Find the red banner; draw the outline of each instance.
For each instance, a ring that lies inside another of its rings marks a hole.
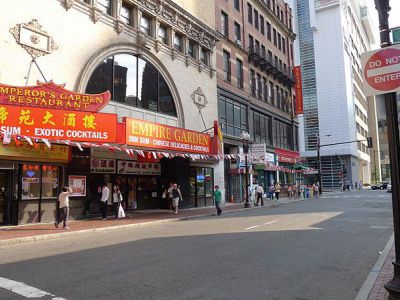
[[[19,87],[0,84],[0,104],[20,106],[28,106],[42,108],[85,111],[96,112],[106,106],[110,99],[110,92],[108,91],[101,94],[78,94],[64,89],[65,84],[61,85],[56,84],[51,81],[48,83],[42,83],[38,82],[36,86],[29,86]]]
[[[296,115],[303,114],[303,102],[302,83],[301,70],[301,66],[295,66],[294,68],[293,66],[293,71],[295,82],[295,90],[296,98],[295,109],[295,113]]]
[[[64,140],[88,142],[116,142],[117,115],[113,114],[107,114],[49,109],[44,109],[29,107],[22,107],[3,105],[0,104],[0,132],[15,135],[26,136],[36,138],[43,138],[51,140]]]
[[[125,133],[124,140],[120,142],[128,145],[142,147],[150,149],[163,149],[181,152],[204,154],[210,154],[211,146],[210,135],[194,131],[146,121],[129,118],[124,118],[125,126]]]

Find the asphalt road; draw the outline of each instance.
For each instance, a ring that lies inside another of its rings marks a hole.
[[[129,229],[118,232],[101,233],[77,237],[0,248],[0,299],[27,299],[17,294],[40,296],[40,291],[45,291],[44,296],[36,299],[241,299],[341,299],[354,299],[392,233],[391,193],[369,190],[332,194],[316,200],[308,200],[270,208],[262,208],[212,217],[162,224],[149,227]],[[22,286],[14,286],[6,280],[19,281]]]

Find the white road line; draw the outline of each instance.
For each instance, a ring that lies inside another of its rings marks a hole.
[[[262,225],[256,225],[254,226],[252,226],[250,227],[244,229],[247,230],[259,227]]]
[[[272,222],[267,222],[262,225],[267,225],[272,224],[278,222],[276,221],[270,221]]]
[[[53,297],[52,300],[66,300],[66,299],[58,297],[50,293],[43,291],[31,286],[24,284],[26,283],[11,280],[6,278],[0,277],[0,288],[2,288],[8,290],[12,292],[20,295],[27,298],[39,298],[47,296],[49,296]]]

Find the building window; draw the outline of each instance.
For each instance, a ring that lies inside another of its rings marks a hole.
[[[158,112],[176,117],[176,111],[173,97],[167,84],[163,77],[152,64],[141,58],[128,54],[117,54],[106,59],[95,69],[90,78],[86,89],[86,93],[93,94],[103,93],[107,90],[111,92],[112,101],[123,103],[128,105]]]
[[[260,53],[260,43],[257,39],[255,42],[255,49],[258,54]]]
[[[58,197],[59,175],[59,167],[50,165],[24,164],[22,167],[22,200],[41,199],[50,199]]]
[[[254,25],[256,29],[259,29],[259,24],[258,11],[254,9]]]
[[[255,97],[256,95],[256,83],[255,74],[254,70],[250,70],[250,85],[251,95]]]
[[[151,36],[151,19],[149,17],[142,15],[140,22],[140,31],[146,35],[149,36]]]
[[[293,46],[294,45],[290,44],[290,55],[292,62],[293,60]]]
[[[253,22],[253,18],[252,7],[248,2],[247,6],[248,12],[248,22],[252,24]]]
[[[239,45],[241,46],[241,29],[240,24],[239,24],[235,22],[234,24],[235,32],[235,42]]]
[[[237,81],[237,85],[239,88],[243,88],[244,79],[243,78],[243,62],[241,60],[237,59],[236,62],[236,67]]]
[[[277,33],[275,27],[273,30],[273,42],[276,47],[277,45]]]
[[[97,8],[99,8],[102,12],[107,14],[110,15],[112,14],[112,1],[110,0],[98,0],[96,3]]]
[[[218,106],[219,120],[221,127],[223,133],[228,135],[235,136],[239,137],[242,131],[247,131],[248,129],[247,107],[246,106],[224,96],[220,96]]]
[[[273,82],[270,81],[269,84],[268,92],[269,96],[269,103],[273,105],[275,104],[275,98],[274,91]]]
[[[276,86],[276,107],[280,108],[281,106],[281,99],[280,90],[279,86]]]
[[[183,52],[182,40],[182,36],[178,35],[180,34],[175,33],[174,38],[174,46],[175,50],[179,52]]]
[[[249,35],[249,45],[250,51],[253,51],[254,49],[253,50],[254,46],[254,40],[253,36]]]
[[[223,51],[223,64],[224,80],[230,82],[231,80],[231,72],[230,57],[230,53]]]
[[[225,12],[221,11],[221,28],[222,34],[226,37],[230,36],[229,35],[228,24],[228,16]]]
[[[233,0],[234,4],[234,8],[238,11],[240,11],[240,0]]]
[[[270,129],[271,127],[271,117],[265,115],[261,113],[254,111],[253,112],[253,137],[255,142],[265,142],[268,146],[272,145]]]
[[[277,35],[278,49],[281,50],[281,35],[279,32]]]
[[[257,74],[257,87],[256,85],[257,93],[257,97],[260,99],[262,99],[262,94],[263,96],[262,89],[262,78],[260,74]]]
[[[264,17],[262,16],[260,16],[260,30],[263,35],[265,34],[265,30]]]
[[[195,43],[191,40],[189,40],[188,47],[188,55],[194,59],[195,59],[195,53],[194,49]]]
[[[277,69],[278,67],[278,58],[275,54],[274,56],[274,65]]]
[[[164,44],[168,44],[167,33],[167,28],[163,27],[165,26],[160,25],[158,29],[158,36],[160,39]]]
[[[286,99],[284,97],[284,92],[282,88],[280,89],[281,103],[281,107],[279,107],[283,110],[285,110],[286,103]]]
[[[271,25],[268,21],[267,24],[267,36],[268,40],[272,41],[271,40]]]
[[[267,80],[264,76],[263,78],[263,95],[262,99],[266,102],[268,101],[268,87]]]
[[[285,55],[286,53],[286,42],[285,38],[282,37],[282,50]]]
[[[123,3],[121,7],[120,16],[121,21],[127,25],[132,25],[132,8],[124,3]]]
[[[200,56],[200,60],[204,65],[209,66],[209,51],[207,49],[203,48],[201,48]]]
[[[268,59],[271,64],[272,62],[272,53],[269,49],[268,51]]]
[[[261,48],[261,55],[264,59],[266,56],[266,49],[264,45],[262,45]]]
[[[279,59],[279,70],[282,72],[283,69],[282,60]]]

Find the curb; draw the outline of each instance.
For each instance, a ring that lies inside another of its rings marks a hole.
[[[367,278],[363,284],[354,300],[364,300],[368,299],[369,296],[376,280],[379,275],[382,268],[394,244],[394,234],[392,234],[391,238],[390,238],[381,254],[378,258],[375,264],[369,273]]]
[[[22,244],[53,239],[62,239],[90,234],[99,233],[110,232],[120,230],[125,230],[133,228],[138,228],[154,226],[160,224],[180,221],[194,219],[198,219],[211,216],[215,216],[216,214],[214,211],[213,213],[209,213],[197,215],[187,216],[170,219],[158,220],[132,224],[119,225],[113,226],[96,228],[81,230],[70,232],[55,233],[49,234],[40,235],[17,238],[2,240],[0,240],[0,247]],[[225,214],[238,212],[243,211],[259,209],[259,207],[251,207],[249,208],[242,208],[229,210],[222,212]],[[278,204],[273,204],[263,207],[265,208],[272,207],[276,207],[280,205],[288,204],[297,202],[304,201],[304,199],[299,199],[288,202],[282,202]]]

